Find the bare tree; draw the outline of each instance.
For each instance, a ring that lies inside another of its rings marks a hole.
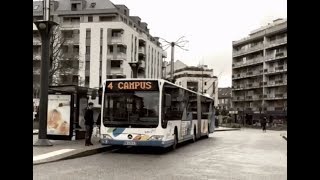
[[[64,82],[63,81],[60,76],[63,76],[78,75],[78,71],[80,68],[82,63],[80,63],[79,58],[79,51],[77,52],[78,54],[73,53],[69,53],[68,48],[70,47],[67,43],[67,41],[72,41],[74,36],[72,33],[68,35],[63,33],[62,32],[59,26],[57,26],[53,31],[51,39],[51,43],[50,45],[51,49],[50,54],[50,62],[49,83],[51,85],[58,85]],[[79,84],[79,79],[78,82]]]

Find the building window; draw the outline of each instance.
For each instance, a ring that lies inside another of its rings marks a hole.
[[[81,9],[80,6],[82,5],[79,3],[72,3],[71,6],[71,11],[76,11]]]
[[[204,82],[204,85],[207,85],[207,82]]]
[[[90,39],[91,37],[91,31],[92,30],[88,29],[86,31],[86,39]]]
[[[113,46],[111,44],[109,47],[109,52],[112,53],[113,53]]]
[[[88,22],[93,22],[93,17],[92,16],[88,16]]]
[[[78,54],[79,52],[79,46],[74,46],[73,49],[73,53]]]
[[[124,14],[127,15],[127,12],[125,8],[124,10]]]
[[[113,17],[104,16],[100,16],[99,19],[100,21],[104,22],[108,21],[112,21],[113,19]]]
[[[179,85],[181,85],[181,82],[179,82]]]
[[[208,90],[204,90],[204,93],[208,92],[206,91]]]
[[[85,86],[88,87],[89,87],[89,82],[90,78],[91,77],[87,76],[85,78]]]
[[[90,6],[92,8],[94,8],[96,5],[95,1],[94,3],[91,3]]]
[[[90,53],[90,46],[86,46],[86,55],[89,55]]]

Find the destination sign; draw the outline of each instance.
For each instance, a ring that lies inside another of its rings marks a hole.
[[[131,91],[135,90],[140,91],[153,91],[158,90],[158,81],[110,81],[106,83],[106,91]]]

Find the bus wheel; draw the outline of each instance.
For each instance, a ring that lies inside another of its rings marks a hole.
[[[194,127],[193,139],[191,140],[194,142],[196,142],[196,128]]]

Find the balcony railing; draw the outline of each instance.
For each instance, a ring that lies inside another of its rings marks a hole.
[[[63,43],[68,44],[79,44],[79,36],[75,37],[65,38],[65,42]]]
[[[259,50],[263,49],[264,45],[263,44],[259,44],[259,45],[254,46],[247,49],[243,49],[238,51],[233,51],[233,56],[237,56],[253,52]]]
[[[265,61],[269,61],[276,60],[278,59],[287,57],[287,51],[283,51],[285,52],[279,52],[275,54],[268,55],[265,57]]]
[[[260,63],[264,62],[263,61],[263,57],[258,57],[260,58],[256,58],[248,60],[247,61],[246,63],[241,62],[235,63],[233,65],[234,69],[235,68],[243,67],[253,65]]]
[[[139,64],[139,68],[145,68],[146,67],[145,62],[146,61],[139,61],[140,65]]]
[[[140,47],[139,49],[139,53],[144,54],[145,54],[145,48],[144,47]]]
[[[79,28],[80,26],[80,21],[78,22],[63,22],[62,25],[63,28]]]
[[[107,59],[114,60],[126,60],[127,56],[125,53],[119,52],[119,53],[115,55],[112,53],[111,53],[107,55]]]
[[[110,73],[113,74],[123,74],[123,68],[121,68],[111,67],[111,69]]]
[[[123,43],[124,41],[124,40],[123,36],[117,35],[119,36],[112,36],[111,39],[111,43]]]
[[[267,47],[268,48],[280,45],[286,43],[287,43],[287,37],[279,39],[276,40],[270,41],[269,40]]]

